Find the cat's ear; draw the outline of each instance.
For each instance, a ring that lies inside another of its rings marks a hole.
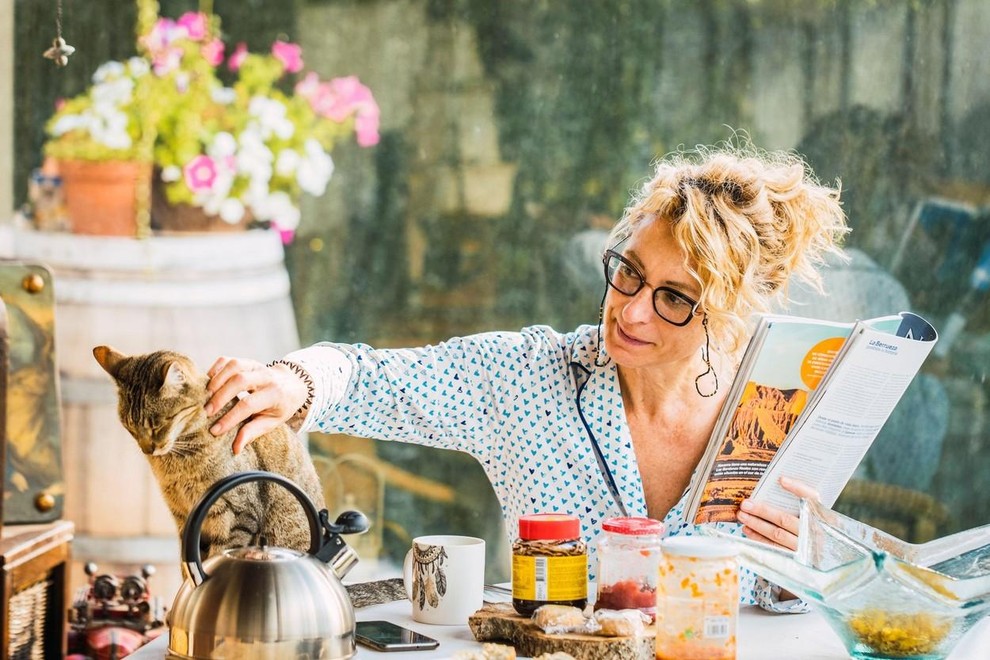
[[[111,347],[102,345],[94,348],[93,353],[96,360],[107,373],[116,378],[117,368],[119,364],[126,356]]]
[[[163,384],[161,389],[164,391],[169,390],[175,390],[180,389],[187,382],[187,376],[177,361],[171,361],[166,370]]]

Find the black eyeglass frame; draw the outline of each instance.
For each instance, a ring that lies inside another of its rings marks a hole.
[[[654,287],[651,298],[652,305],[657,316],[666,322],[677,327],[683,327],[690,323],[698,314],[699,301],[695,301],[678,290],[665,286]],[[625,296],[634,296],[639,293],[642,288],[648,284],[644,275],[633,263],[614,250],[608,248],[603,255],[603,267],[606,284]],[[658,292],[668,293],[690,305],[691,309],[686,319],[681,322],[672,321],[659,312],[657,306],[656,299]],[[639,278],[639,285],[631,292],[622,290],[615,285],[609,275],[609,262],[611,258],[616,258]]]

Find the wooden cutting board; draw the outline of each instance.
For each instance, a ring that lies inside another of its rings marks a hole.
[[[469,626],[476,640],[480,642],[496,642],[512,644],[518,654],[533,657],[545,653],[566,652],[578,660],[647,660],[655,657],[655,629],[652,625],[647,627],[644,635],[635,637],[608,637],[575,633],[547,634],[534,624],[530,618],[518,615],[509,603],[487,603],[468,619]]]

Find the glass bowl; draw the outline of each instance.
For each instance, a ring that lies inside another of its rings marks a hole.
[[[812,500],[801,500],[799,547],[795,553],[704,526],[703,533],[730,538],[738,545],[741,562],[748,564],[755,572],[799,596],[822,612],[853,658],[890,658],[945,659],[963,635],[988,613],[990,606],[990,524],[922,544],[911,544],[827,508]]]

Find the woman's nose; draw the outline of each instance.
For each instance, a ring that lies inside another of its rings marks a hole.
[[[649,288],[644,286],[637,293],[630,297],[622,311],[624,319],[629,322],[644,323],[651,321],[655,313],[652,300],[652,292]]]

